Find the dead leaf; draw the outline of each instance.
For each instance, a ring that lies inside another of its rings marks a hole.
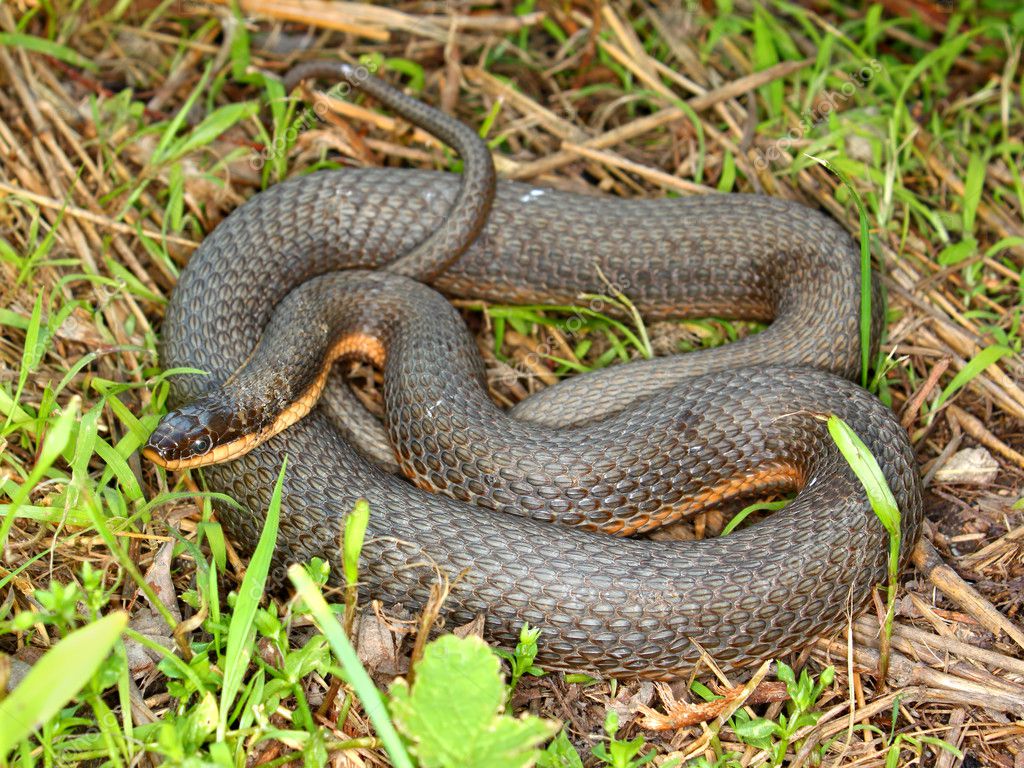
[[[951,457],[948,462],[936,472],[935,477],[936,482],[980,485],[988,485],[995,481],[999,468],[999,464],[985,448],[978,447],[960,450]]]
[[[660,693],[667,706],[665,714],[658,712],[646,706],[639,706],[637,710],[647,716],[639,720],[640,726],[645,729],[655,731],[677,730],[681,728],[712,720],[726,713],[730,716],[739,706],[784,701],[789,698],[784,683],[759,681],[751,691],[749,683],[726,689],[718,685],[715,690],[722,698],[709,702],[676,701],[667,686],[661,688]]]

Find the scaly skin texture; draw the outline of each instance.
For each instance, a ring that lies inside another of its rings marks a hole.
[[[572,404],[569,421],[624,407],[607,402],[624,379],[619,404],[671,389],[673,407],[689,419],[680,432],[695,459],[687,471],[710,488],[719,485],[731,468],[777,444],[803,456],[808,483],[791,505],[765,522],[718,540],[672,543],[620,539],[513,517],[417,489],[366,461],[316,412],[239,460],[203,471],[209,488],[237,498],[244,510],[221,505],[219,517],[244,553],[255,545],[280,461],[289,456],[276,558],[278,566],[317,556],[336,562],[340,521],[359,495],[369,498],[372,512],[362,571],[367,596],[413,608],[424,604],[437,566],[452,578],[466,571],[444,606],[452,623],[484,612],[489,635],[512,645],[524,620],[543,628],[540,663],[619,675],[672,676],[698,658],[694,639],[726,666],[778,654],[841,626],[849,599],[861,607],[872,584],[884,579],[887,539],[861,488],[814,414],[833,410],[850,423],[879,460],[903,513],[904,541],[913,542],[921,521],[920,487],[907,437],[885,407],[853,384],[817,371],[763,368],[766,363],[810,365],[851,375],[857,361],[857,249],[830,219],[791,203],[753,196],[719,196],[667,201],[628,201],[586,197],[501,182],[487,226],[466,253],[435,283],[447,293],[491,299],[566,302],[583,292],[603,291],[594,263],[650,317],[718,314],[776,320],[764,333],[720,349],[632,364],[551,388]],[[282,297],[309,278],[347,267],[379,267],[408,252],[440,225],[457,190],[458,179],[442,174],[389,169],[317,173],[273,187],[242,206],[206,239],[179,280],[163,328],[163,365],[205,368],[211,375],[173,378],[173,401],[179,404],[212,391],[245,361]],[[408,373],[411,403],[429,372]]]
[[[287,73],[284,83],[285,90],[290,91],[305,79],[321,78],[339,81],[337,87],[352,86],[389,106],[415,125],[427,128],[433,135],[456,150],[467,169],[457,196],[447,215],[445,223],[411,249],[386,265],[389,272],[429,282],[434,279],[459,258],[480,231],[487,219],[495,191],[496,175],[493,160],[487,146],[475,131],[451,117],[405,94],[370,74],[366,66],[330,60],[303,62]]]

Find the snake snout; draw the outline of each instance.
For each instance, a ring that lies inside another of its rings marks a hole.
[[[235,413],[215,402],[204,399],[169,413],[163,418],[149,437],[143,449],[143,456],[168,469],[180,469],[210,464],[222,459],[224,448],[234,443],[238,432]]]

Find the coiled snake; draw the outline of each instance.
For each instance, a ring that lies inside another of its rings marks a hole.
[[[294,75],[339,75],[455,146],[466,162],[463,177],[438,172],[369,168],[318,172],[272,186],[240,207],[207,237],[181,275],[163,323],[162,365],[204,368],[210,375],[172,378],[172,412],[151,437],[145,454],[171,468],[234,459],[204,468],[205,484],[242,504],[218,506],[219,518],[243,552],[255,545],[281,461],[288,456],[276,560],[280,564],[321,556],[336,563],[340,523],[360,496],[372,509],[361,569],[366,595],[414,609],[425,603],[438,567],[456,580],[443,609],[452,623],[484,613],[489,636],[513,645],[524,621],[541,628],[540,664],[626,676],[669,677],[692,665],[702,647],[726,667],[778,654],[841,626],[849,603],[859,608],[885,572],[887,537],[857,480],[829,437],[821,415],[834,412],[849,423],[877,458],[901,508],[905,548],[916,538],[922,514],[920,485],[908,439],[888,408],[845,378],[858,372],[859,257],[853,241],[832,218],[793,203],[755,195],[718,195],[668,200],[623,200],[499,182],[493,196],[490,158],[469,129],[346,65],[313,64]],[[495,406],[486,393],[479,354],[458,313],[436,292],[408,276],[425,278],[446,295],[506,302],[573,303],[580,294],[606,292],[606,280],[627,294],[647,318],[716,315],[774,321],[764,332],[717,349],[624,364],[570,379],[527,399],[508,415]],[[299,419],[323,386],[326,358],[364,356],[385,367],[386,425],[398,462],[419,488],[366,460],[318,408]],[[615,538],[751,492],[800,489],[783,511],[725,537],[684,543]]]

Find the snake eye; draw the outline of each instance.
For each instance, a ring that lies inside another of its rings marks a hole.
[[[195,455],[203,455],[210,451],[212,447],[212,439],[206,435],[201,435],[192,442],[191,447]]]

